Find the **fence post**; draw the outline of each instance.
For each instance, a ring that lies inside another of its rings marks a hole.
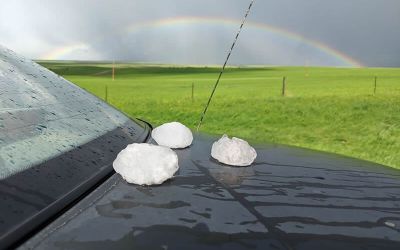
[[[194,101],[194,82],[192,82],[192,90],[191,94],[192,104]]]
[[[376,94],[377,82],[377,76],[375,76],[374,87],[374,94]]]
[[[282,88],[282,96],[285,96],[286,94],[286,77],[287,76],[283,77]]]
[[[116,80],[115,79],[115,61],[113,61],[112,70],[112,81]]]
[[[105,100],[107,104],[108,102],[108,87],[106,83],[105,88]]]

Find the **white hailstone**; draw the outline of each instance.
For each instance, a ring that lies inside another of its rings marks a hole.
[[[191,145],[193,140],[193,136],[191,130],[184,125],[178,122],[173,122],[169,123],[166,123],[152,130],[152,138],[160,145],[165,146],[171,148],[185,148]]]
[[[251,165],[257,156],[256,150],[252,147],[245,141],[241,139],[234,137],[231,140],[227,135],[223,135],[219,140],[213,143],[211,151],[211,156],[215,159],[222,163],[229,165],[236,166],[247,166]]]
[[[385,225],[389,227],[395,228],[396,226],[396,224],[392,222],[387,221],[383,223],[385,224]]]
[[[117,173],[119,173],[127,182],[140,185],[155,185],[160,184],[169,179],[172,178],[175,173],[179,168],[178,163],[178,156],[174,151],[166,147],[142,143],[134,143],[129,145],[119,153],[113,163],[113,167]]]

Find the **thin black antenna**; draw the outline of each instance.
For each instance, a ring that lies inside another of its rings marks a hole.
[[[238,31],[236,34],[235,38],[230,49],[226,59],[220,72],[218,77],[211,94],[206,105],[204,110],[202,114],[199,122],[197,128],[197,130],[198,132],[201,125],[209,106],[212,98],[217,87],[219,83],[221,77],[224,71],[231,54],[234,47],[236,43],[240,33],[247,18],[248,14],[249,14],[255,0],[251,0],[251,2],[246,12]]]

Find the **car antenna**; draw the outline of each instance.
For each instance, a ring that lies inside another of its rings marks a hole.
[[[202,114],[199,122],[197,126],[197,133],[199,130],[201,125],[209,106],[212,98],[215,92],[228,61],[232,52],[233,48],[234,48],[240,33],[248,16],[253,5],[255,1],[256,0],[251,0],[250,4],[248,8],[242,21],[238,31],[237,32],[234,40],[231,46],[225,61],[222,67],[218,77],[212,91],[207,103]]]

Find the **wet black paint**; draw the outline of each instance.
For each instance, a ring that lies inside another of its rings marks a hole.
[[[258,157],[253,166],[236,168],[219,164],[209,158],[212,141],[217,139],[198,134],[191,148],[176,151],[179,157],[180,169],[176,177],[160,186],[145,187],[128,184],[117,175],[109,179],[106,183],[51,225],[26,243],[23,247],[35,247],[47,249],[399,249],[400,245],[400,172],[371,163],[341,156],[296,148],[269,144],[257,147]]]

